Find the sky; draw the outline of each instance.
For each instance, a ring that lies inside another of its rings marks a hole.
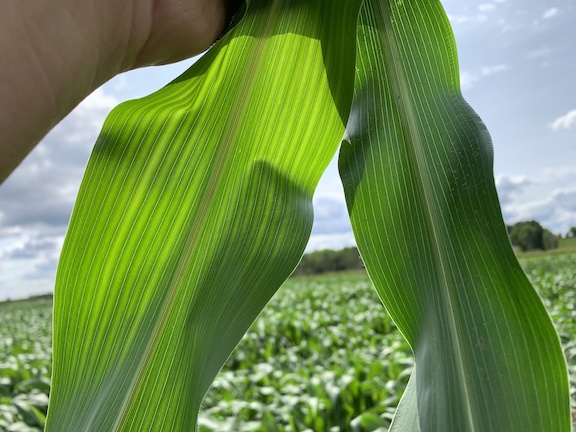
[[[462,87],[464,96],[485,122],[492,136],[495,155],[494,173],[505,221],[510,224],[522,220],[536,220],[554,232],[563,233],[576,224],[576,42],[576,0],[505,0],[481,1],[444,0],[443,4],[453,26],[459,52]],[[118,76],[93,93],[49,134],[0,188],[0,300],[50,292],[53,288],[57,264],[70,215],[88,157],[107,113],[121,101],[146,95],[163,86],[189,67],[193,59],[174,65],[143,69]],[[315,223],[307,251],[330,247],[335,249],[355,244],[334,159],[321,181],[314,198]]]

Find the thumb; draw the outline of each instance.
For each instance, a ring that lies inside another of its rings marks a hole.
[[[205,51],[224,31],[232,15],[237,9],[241,0],[154,0],[153,20],[150,34],[142,49],[136,59],[134,68],[149,65],[155,65],[171,63],[191,57]]]

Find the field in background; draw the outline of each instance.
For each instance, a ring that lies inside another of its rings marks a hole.
[[[571,250],[576,251],[576,237],[572,237],[570,238],[562,239],[559,241],[559,245],[558,249],[563,250]]]
[[[576,254],[576,237],[572,238],[559,239],[558,248],[554,249],[544,250],[537,250],[522,252],[516,249],[516,253],[518,257],[521,261],[524,259],[538,257],[544,257],[553,255]]]
[[[246,335],[215,381],[205,400],[200,423],[200,431],[263,431],[385,431],[405,386],[413,364],[409,348],[383,309],[366,275],[362,272],[292,278],[283,286]],[[50,360],[51,300],[0,303],[0,431],[41,431],[47,406],[51,368]],[[522,264],[541,295],[559,331],[570,368],[573,400],[576,396],[576,254],[550,254],[521,259]]]

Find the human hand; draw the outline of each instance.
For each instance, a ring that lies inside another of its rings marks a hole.
[[[119,73],[146,65],[164,64],[190,57],[207,49],[224,30],[231,11],[239,0],[6,0],[0,17],[0,98],[0,183],[8,176],[48,131],[63,118],[92,91]]]
[[[134,30],[128,43],[124,67],[130,69],[148,65],[166,64],[185,59],[202,52],[210,46],[225,29],[227,19],[231,14],[230,8],[235,7],[236,0],[137,0],[147,6],[143,10],[134,8],[132,21]]]

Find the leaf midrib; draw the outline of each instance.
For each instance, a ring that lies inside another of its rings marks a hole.
[[[212,208],[212,204],[217,197],[221,179],[225,172],[224,168],[232,153],[232,147],[241,124],[241,120],[247,108],[250,94],[255,84],[257,73],[248,74],[248,79],[242,81],[242,86],[238,91],[243,97],[233,99],[242,101],[230,115],[232,121],[227,125],[223,138],[220,142],[225,143],[215,153],[215,160],[207,182],[207,186],[193,225],[184,243],[183,252],[179,257],[172,277],[167,287],[167,293],[141,361],[133,378],[117,416],[113,427],[113,431],[122,431],[128,420],[127,416],[136,400],[136,396],[142,384],[146,369],[153,359],[153,355],[168,322],[168,318],[175,304],[179,287],[184,277],[196,244]],[[258,71],[268,42],[271,29],[278,18],[282,0],[274,0],[270,12],[261,32],[261,36],[254,39],[255,48],[251,50],[251,54],[248,64],[252,65],[254,71]]]
[[[434,202],[433,189],[429,180],[430,176],[423,152],[423,148],[426,144],[421,135],[418,126],[418,116],[412,100],[412,93],[406,78],[406,73],[398,47],[398,43],[391,19],[391,7],[388,1],[376,1],[379,13],[375,14],[383,21],[383,32],[379,31],[385,57],[389,59],[391,66],[388,70],[390,77],[391,86],[399,95],[395,100],[401,120],[404,126],[403,131],[408,156],[411,160],[411,166],[416,168],[410,172],[414,175],[423,208],[426,215],[426,222],[430,227],[434,262],[440,276],[440,285],[443,302],[447,305],[446,312],[449,322],[449,330],[455,345],[457,371],[465,399],[467,419],[471,431],[475,431],[472,404],[470,398],[469,384],[466,378],[462,345],[462,341],[457,329],[457,318],[454,312],[450,283],[447,276],[450,271],[450,261],[443,250],[440,235],[442,225]]]

